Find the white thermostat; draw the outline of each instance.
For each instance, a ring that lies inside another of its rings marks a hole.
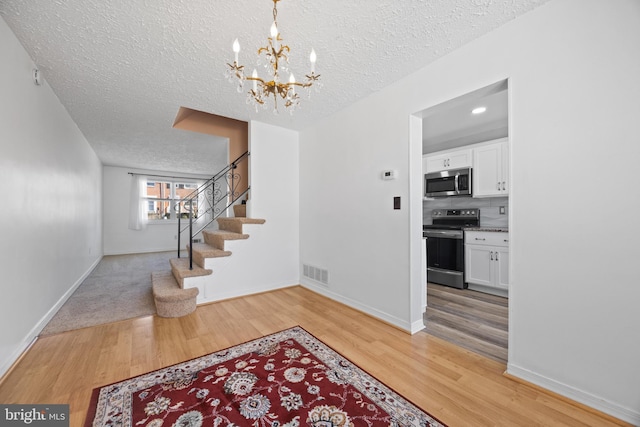
[[[397,176],[397,171],[393,170],[389,170],[387,171],[383,171],[381,176],[383,180],[392,180],[396,178]]]

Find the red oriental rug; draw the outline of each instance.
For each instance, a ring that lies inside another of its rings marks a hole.
[[[317,427],[394,426],[444,426],[435,419],[399,395],[300,327],[295,327],[256,340],[106,386],[94,389],[85,426],[102,426],[195,427],[202,426],[225,427],[237,426],[280,427],[312,426]]]

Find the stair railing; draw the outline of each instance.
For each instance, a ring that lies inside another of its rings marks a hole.
[[[251,153],[247,151],[225,167],[178,203],[178,258],[180,258],[181,248],[181,235],[188,230],[189,252],[189,268],[193,270],[193,242],[194,236],[201,232],[225,212],[248,192],[250,188],[247,184],[245,189],[243,185],[243,178],[238,170],[239,166],[245,164],[248,172],[248,158]],[[188,219],[188,224],[184,227],[181,221],[184,213]]]

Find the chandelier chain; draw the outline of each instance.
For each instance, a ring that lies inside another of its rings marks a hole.
[[[273,12],[273,21],[276,25],[277,27],[277,1],[280,1],[278,0],[274,0],[273,3],[274,3]]]

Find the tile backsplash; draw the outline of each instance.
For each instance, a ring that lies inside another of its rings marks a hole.
[[[485,227],[500,227],[498,228],[508,227],[508,197],[484,198],[460,197],[450,197],[446,198],[439,198],[423,201],[423,224],[432,224],[431,212],[435,209],[455,209],[480,208],[480,226]],[[505,214],[500,214],[500,208],[502,205],[505,209]]]

